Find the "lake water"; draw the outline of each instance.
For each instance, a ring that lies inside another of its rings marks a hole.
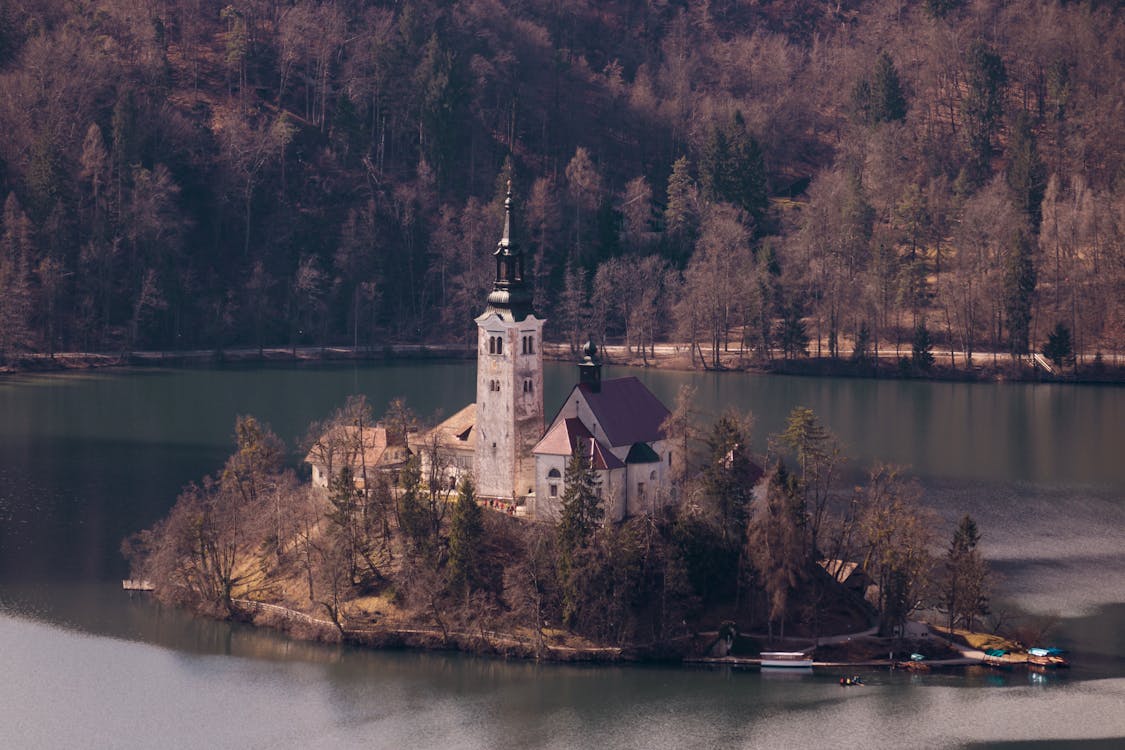
[[[0,745],[7,747],[453,747],[486,748],[819,747],[846,743],[870,747],[1125,747],[1125,388],[932,383],[612,370],[607,375],[636,374],[670,404],[682,382],[697,386],[700,411],[712,415],[729,406],[755,413],[758,448],[795,405],[810,406],[845,442],[857,475],[875,459],[911,466],[932,505],[949,524],[971,511],[985,533],[984,551],[1004,577],[999,611],[1054,624],[1053,642],[1075,649],[1075,669],[1059,676],[869,674],[869,687],[841,690],[834,675],[791,676],[659,667],[576,667],[519,663],[437,654],[367,652],[290,641],[273,633],[196,618],[120,592],[126,570],[118,550],[122,538],[165,514],[182,484],[217,469],[231,448],[235,414],[254,413],[291,442],[355,391],[366,394],[377,409],[400,394],[421,414],[451,413],[473,398],[473,364],[451,363],[123,371],[0,378],[0,721]],[[545,398],[550,413],[574,380],[572,366],[552,364],[547,367]]]

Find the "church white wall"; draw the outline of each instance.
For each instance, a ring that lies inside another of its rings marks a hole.
[[[535,468],[532,450],[544,432],[542,358],[542,321],[531,316],[520,322],[508,320],[495,313],[487,313],[477,319],[478,331],[477,402],[476,421],[477,441],[474,473],[478,494],[484,497],[519,499],[532,491],[536,484]],[[522,344],[526,336],[531,342],[530,351]]]

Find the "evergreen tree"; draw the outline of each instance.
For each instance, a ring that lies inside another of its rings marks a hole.
[[[1029,350],[1030,326],[1032,314],[1032,306],[1036,284],[1036,271],[1032,255],[1034,250],[1027,232],[1020,231],[1011,240],[1006,262],[1004,282],[1004,297],[1009,339],[1009,349],[1013,357],[1025,356]]]
[[[808,350],[809,338],[800,307],[796,302],[783,307],[782,315],[777,336],[783,351],[785,359],[792,359],[807,355]]]
[[[27,347],[31,342],[30,322],[32,309],[32,297],[30,281],[31,254],[32,250],[31,222],[23,211],[14,193],[9,193],[4,205],[0,238],[0,362],[15,351]]]
[[[408,459],[399,476],[400,490],[397,506],[398,524],[415,552],[425,555],[430,549],[432,523],[423,495],[420,465],[416,454]]]
[[[1041,349],[1041,353],[1059,367],[1072,360],[1073,356],[1071,333],[1068,327],[1061,320],[1048,335],[1048,339]]]
[[[987,581],[988,569],[978,549],[980,535],[975,521],[967,513],[961,520],[954,534],[946,556],[946,581],[944,595],[944,603],[948,610],[950,630],[960,621],[972,632],[976,618],[988,613]]]
[[[768,206],[768,194],[764,158],[759,144],[747,128],[741,112],[736,112],[731,121],[723,126],[713,126],[700,156],[700,180],[706,197],[710,200],[728,202],[745,212],[753,220],[755,229],[760,232]]]
[[[667,200],[664,215],[665,230],[667,239],[672,248],[672,254],[678,260],[686,259],[694,245],[699,230],[698,199],[697,189],[690,174],[690,163],[686,157],[680,157],[674,164],[667,186]]]
[[[1015,197],[1015,204],[1027,218],[1029,231],[1037,235],[1039,231],[1042,218],[1042,204],[1046,187],[1046,168],[1039,154],[1030,116],[1022,110],[1015,118],[1011,131],[1008,147],[1009,158],[1006,173],[1007,182]]]
[[[877,60],[870,85],[871,105],[869,121],[875,123],[902,121],[906,118],[907,105],[897,70],[890,56],[884,50]]]
[[[912,344],[912,361],[915,367],[925,372],[931,369],[935,360],[933,353],[933,344],[931,336],[926,325],[923,321],[915,328]]]
[[[990,173],[990,163],[993,152],[993,138],[998,127],[1003,110],[1003,100],[1007,79],[1006,69],[1000,55],[983,41],[979,40],[969,48],[966,63],[967,91],[962,103],[970,153],[969,176],[979,184]]]
[[[720,417],[714,424],[706,440],[708,459],[702,474],[703,487],[723,544],[738,544],[744,536],[752,497],[753,485],[760,474],[750,457],[748,428],[750,420],[735,413],[729,412]]]
[[[597,527],[601,524],[604,516],[604,509],[596,487],[596,475],[581,444],[575,446],[570,460],[567,464],[564,476],[564,490],[561,500],[561,517],[558,530],[560,549],[563,556],[568,555],[578,548],[589,544]]]
[[[860,327],[855,339],[851,358],[853,362],[861,364],[867,363],[871,356],[871,335],[870,330],[866,322],[863,322]]]
[[[482,551],[484,536],[483,511],[476,501],[474,487],[471,479],[467,477],[460,482],[458,497],[454,505],[450,525],[448,570],[450,586],[455,591],[463,591],[467,600],[471,592],[484,584],[484,555]]]
[[[583,450],[583,445],[573,445],[573,452],[564,474],[565,487],[561,501],[561,517],[558,529],[558,576],[562,591],[562,611],[564,623],[573,625],[582,606],[584,585],[582,569],[590,563],[586,552],[594,542],[594,535],[604,516],[604,510],[596,489],[596,476]]]
[[[327,496],[332,508],[325,515],[333,525],[338,536],[337,544],[346,550],[347,569],[350,583],[356,582],[357,563],[361,541],[360,514],[362,493],[356,486],[355,477],[350,466],[345,465],[336,476],[330,477]]]

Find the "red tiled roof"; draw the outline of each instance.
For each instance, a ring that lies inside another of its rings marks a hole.
[[[670,413],[661,401],[635,376],[602,381],[600,392],[594,392],[589,384],[580,384],[575,387],[583,393],[596,421],[605,433],[611,445],[617,447],[641,442],[650,443],[664,438],[662,424]]]

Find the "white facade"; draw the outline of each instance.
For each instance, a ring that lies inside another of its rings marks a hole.
[[[668,411],[635,377],[602,383],[593,389],[583,384],[574,388],[548,428],[548,433],[535,449],[535,503],[531,513],[539,520],[558,521],[561,511],[561,500],[565,487],[565,470],[575,444],[581,444],[590,457],[598,482],[607,520],[618,522],[630,516],[656,513],[672,500],[668,482],[670,463],[673,459],[671,448],[659,427]],[[638,398],[642,406],[636,423],[605,425],[604,419],[629,421],[635,414],[605,402],[615,400],[619,394]],[[570,428],[575,419],[582,426]],[[558,426],[567,434],[554,432]]]
[[[510,315],[490,310],[475,320],[478,327],[477,406],[474,430],[476,434],[475,484],[478,496],[515,501],[528,495],[535,487],[534,465],[532,450],[542,434],[544,425],[543,402],[542,330],[544,321],[531,315],[520,321],[513,320]]]

